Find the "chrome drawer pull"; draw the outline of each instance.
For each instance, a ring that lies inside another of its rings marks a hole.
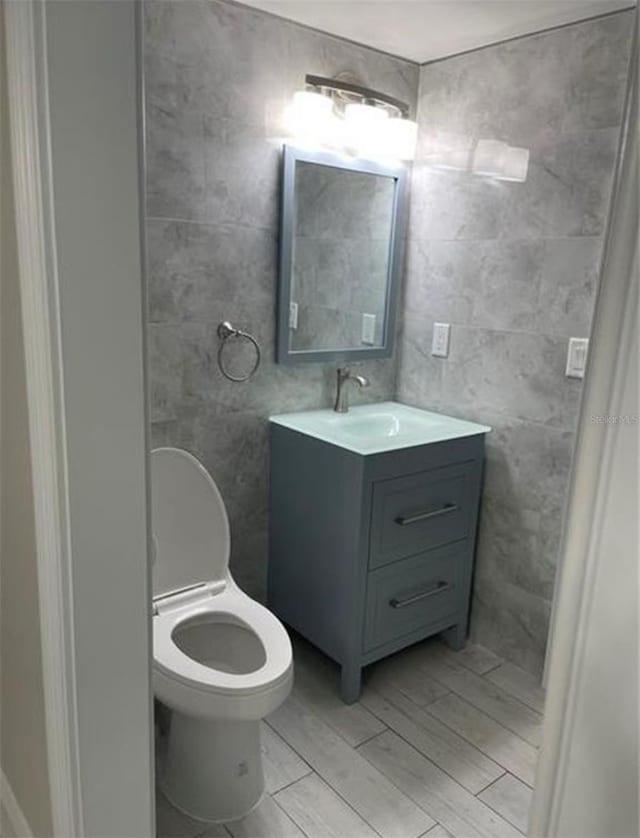
[[[395,523],[401,526],[407,525],[433,518],[458,510],[458,505],[453,503],[446,503],[445,505],[439,508],[405,516],[400,516],[395,518]]]
[[[391,607],[396,609],[406,607],[433,595],[444,592],[453,588],[453,584],[443,581],[439,581],[433,588],[400,600],[393,598],[389,600],[389,604]]]

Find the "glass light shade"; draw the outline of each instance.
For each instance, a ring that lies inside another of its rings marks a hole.
[[[386,148],[388,156],[403,160],[412,160],[415,156],[418,128],[417,123],[408,119],[394,117],[388,119],[384,127],[384,144]]]
[[[331,142],[334,138],[337,121],[333,113],[333,103],[330,98],[319,93],[308,91],[298,91],[294,94],[292,102],[285,111],[285,125],[287,133],[297,138],[321,144]]]
[[[475,174],[493,177],[499,177],[504,173],[508,149],[508,144],[495,140],[486,140],[480,139],[477,144],[473,155],[472,170]]]
[[[508,147],[505,158],[503,170],[501,174],[496,177],[502,180],[521,182],[525,182],[527,177],[529,158],[530,154],[529,149],[513,147]]]
[[[350,151],[365,157],[375,157],[385,154],[383,128],[388,120],[388,114],[386,110],[373,106],[357,103],[352,103],[345,106],[343,124],[343,142]]]
[[[344,112],[346,124],[356,128],[369,129],[375,127],[379,127],[382,123],[387,121],[388,117],[388,112],[380,107],[358,103],[347,104]]]

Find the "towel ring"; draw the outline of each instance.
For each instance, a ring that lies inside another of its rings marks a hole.
[[[244,382],[248,380],[256,373],[261,361],[261,352],[260,347],[257,341],[251,334],[235,328],[229,321],[222,321],[217,328],[217,332],[220,342],[217,355],[217,360],[220,371],[227,379],[233,382]],[[227,340],[234,339],[244,339],[250,342],[254,347],[256,354],[255,362],[251,370],[244,376],[237,376],[229,373],[224,364],[223,359],[223,351]]]

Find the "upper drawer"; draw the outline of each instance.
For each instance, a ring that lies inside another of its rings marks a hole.
[[[474,501],[472,481],[472,463],[463,463],[422,472],[404,477],[375,482],[373,492],[372,520],[369,553],[369,567],[375,568],[431,548],[466,537],[469,531]]]

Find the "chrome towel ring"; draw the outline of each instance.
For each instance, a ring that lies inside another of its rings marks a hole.
[[[217,360],[220,371],[227,379],[233,382],[244,382],[250,379],[256,373],[261,361],[261,352],[260,347],[256,339],[250,334],[234,327],[229,321],[223,321],[218,325],[217,330],[218,337],[220,341],[217,356]],[[229,372],[225,367],[223,360],[223,351],[226,344],[230,339],[244,339],[250,342],[255,349],[256,357],[254,364],[250,371],[245,376],[237,376]]]

